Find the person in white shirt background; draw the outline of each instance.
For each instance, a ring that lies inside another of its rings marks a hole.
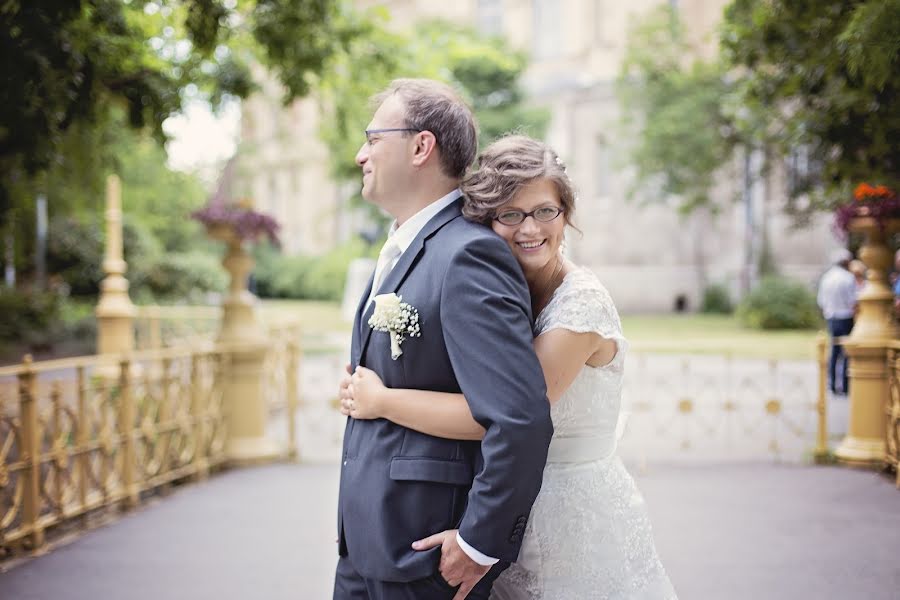
[[[857,302],[857,280],[848,268],[853,256],[847,249],[838,249],[832,255],[832,265],[821,278],[818,291],[817,301],[826,320],[831,338],[831,350],[828,371],[829,387],[833,393],[846,395],[848,391],[848,377],[847,358],[837,338],[851,334]]]

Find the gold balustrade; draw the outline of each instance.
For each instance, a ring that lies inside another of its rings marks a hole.
[[[900,341],[892,341],[888,347],[888,359],[889,397],[885,407],[887,418],[886,447],[885,464],[896,472],[896,486],[900,489]]]
[[[144,305],[135,307],[136,311],[134,322],[135,343],[137,348],[142,350],[169,347],[182,344],[196,345],[213,343],[219,330],[223,309],[219,306],[174,306]]]
[[[620,444],[620,452],[626,459],[637,459],[642,465],[650,460],[690,460],[711,461],[734,460],[758,460],[767,456],[777,461],[811,459],[824,462],[831,458],[826,403],[825,387],[820,380],[825,368],[826,337],[820,336],[817,342],[818,355],[817,362],[741,359],[726,355],[658,355],[637,351],[629,358],[623,390],[624,430]]]
[[[23,364],[0,368],[0,560],[26,551],[39,552],[45,547],[45,531],[59,526],[85,524],[85,519],[110,507],[133,508],[145,496],[180,481],[205,478],[212,469],[225,465],[228,415],[223,400],[223,389],[232,354],[240,349],[238,345],[213,344],[203,347],[181,347],[140,351],[123,355],[102,355],[36,362],[27,357]],[[300,359],[297,326],[271,329],[264,389],[270,408],[293,415],[298,404],[297,375]],[[296,437],[293,418],[288,418],[286,456],[296,458]]]

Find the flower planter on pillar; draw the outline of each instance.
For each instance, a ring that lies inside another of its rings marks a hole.
[[[848,231],[865,234],[865,242],[858,255],[868,268],[867,282],[859,297],[859,311],[851,334],[844,339],[844,347],[849,359],[850,393],[850,420],[847,434],[835,452],[837,459],[842,463],[860,466],[880,466],[885,461],[885,439],[887,423],[886,407],[889,399],[889,388],[886,358],[888,345],[897,337],[897,329],[892,317],[893,294],[888,282],[888,275],[892,262],[892,254],[886,243],[887,236],[900,230],[900,219],[876,219],[869,217],[856,217],[850,221]]]
[[[223,400],[228,415],[226,453],[229,460],[236,463],[251,463],[268,461],[282,455],[282,449],[266,435],[268,409],[265,402],[263,368],[267,352],[266,335],[259,321],[256,309],[257,299],[247,288],[247,278],[254,264],[235,228],[227,224],[207,226],[209,235],[226,243],[226,254],[222,262],[231,279],[228,293],[223,302],[223,313],[218,342],[229,347],[230,360]]]

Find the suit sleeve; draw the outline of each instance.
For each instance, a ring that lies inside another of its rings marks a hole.
[[[481,446],[484,466],[474,479],[459,532],[467,543],[485,555],[509,561],[517,558],[527,519],[540,487],[552,430],[544,377],[533,347],[529,293],[521,272],[504,241],[498,238],[484,237],[462,247],[452,259],[442,288],[441,321],[447,349],[457,380],[475,419],[487,430]]]

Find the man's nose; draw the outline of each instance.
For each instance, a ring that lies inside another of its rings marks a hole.
[[[356,155],[355,161],[358,166],[362,167],[368,159],[368,144],[364,142]]]

